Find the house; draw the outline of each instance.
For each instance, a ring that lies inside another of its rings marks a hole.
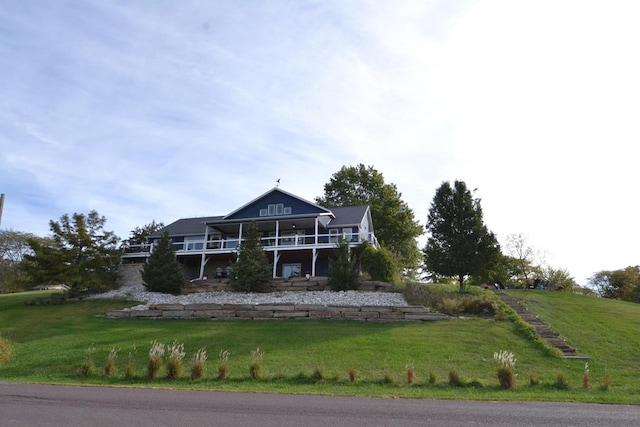
[[[191,278],[205,278],[226,277],[227,268],[236,260],[238,250],[248,226],[255,221],[262,234],[262,243],[272,268],[273,278],[281,277],[286,278],[306,275],[317,276],[327,276],[328,261],[340,240],[345,238],[353,248],[365,242],[377,246],[369,206],[357,206],[326,208],[310,202],[276,187],[226,215],[217,216],[179,219],[149,236],[147,244],[127,247],[123,256],[123,262],[143,262],[151,253],[154,243],[166,231],[172,239],[178,259]]]

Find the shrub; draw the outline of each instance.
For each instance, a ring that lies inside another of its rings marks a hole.
[[[180,378],[182,371],[183,365],[183,361],[185,356],[184,345],[175,341],[167,347],[167,378],[174,380]]]
[[[175,253],[175,249],[167,232],[165,232],[159,240],[153,251],[144,265],[142,272],[142,277],[144,284],[148,291],[175,294],[180,294],[184,280],[180,264],[177,260]]]
[[[392,253],[386,248],[382,246],[375,248],[367,243],[362,251],[361,258],[362,266],[363,270],[369,273],[372,280],[381,281],[391,283],[398,283],[400,280],[400,268]]]
[[[149,379],[153,379],[157,378],[163,359],[165,352],[165,345],[154,341],[150,349],[148,357],[148,367],[147,371]]]
[[[7,339],[0,336],[0,366],[12,360],[14,356],[14,352],[12,343]]]
[[[227,350],[222,349],[219,354],[218,376],[217,377],[218,380],[225,380],[228,376],[229,370],[229,366],[228,361],[231,353]]]
[[[511,352],[503,350],[499,350],[501,351],[494,353],[494,360],[498,363],[497,376],[502,389],[511,389],[515,384],[515,365],[517,360]]]
[[[262,362],[265,353],[258,348],[252,351],[251,353],[250,374],[250,379],[255,380],[262,378],[263,375]]]
[[[205,373],[206,364],[207,358],[207,353],[205,348],[200,348],[194,355],[192,362],[191,373],[191,379],[199,379],[203,377]]]
[[[358,285],[357,279],[358,273],[355,260],[350,255],[349,241],[342,239],[338,245],[329,261],[328,272],[328,283],[332,290],[336,291],[349,290],[353,290],[357,289]]]
[[[116,348],[112,348],[108,354],[104,369],[105,376],[109,377],[110,376],[114,374],[116,370],[116,366],[117,354],[118,352]]]

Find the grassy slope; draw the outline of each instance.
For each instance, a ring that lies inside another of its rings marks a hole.
[[[592,357],[592,390],[580,389],[583,362],[550,358],[540,349],[516,333],[513,324],[484,319],[453,320],[427,323],[375,323],[316,321],[168,321],[127,319],[114,320],[98,317],[110,309],[121,308],[131,304],[115,301],[96,301],[58,306],[24,306],[23,302],[35,294],[0,295],[0,334],[14,342],[16,359],[0,368],[0,380],[23,382],[78,383],[214,389],[385,396],[528,400],[567,400],[636,403],[640,400],[640,392],[637,379],[639,306],[557,293],[523,293],[531,307],[541,312],[559,332],[571,336],[570,342]],[[175,340],[184,343],[188,360],[198,348],[207,346],[209,358],[205,380],[188,379],[189,361],[185,363],[186,378],[174,382],[164,379],[150,381],[145,378],[146,356],[153,339],[168,344]],[[514,352],[517,358],[518,385],[515,390],[498,391],[492,354],[502,348]],[[99,372],[111,347],[119,348],[118,375],[107,379],[100,373],[90,378],[79,376],[79,366],[87,359],[87,348],[94,346],[94,359]],[[267,379],[262,381],[248,381],[249,355],[257,347],[265,351],[264,368]],[[222,348],[232,352],[230,381],[221,382],[214,380],[218,353]],[[448,371],[455,366],[466,380],[478,380],[483,387],[456,388],[446,385]],[[128,381],[121,376],[129,352],[134,352],[138,376]],[[309,377],[317,366],[322,367],[329,379],[320,383],[299,380],[300,372]],[[568,391],[557,390],[550,386],[559,371],[569,376],[571,387]],[[405,372],[407,365],[413,365],[417,373],[417,384],[406,386]],[[599,390],[598,385],[606,373],[614,380],[614,386],[607,391]],[[347,370],[356,368],[360,379],[355,385],[347,382]],[[540,377],[543,383],[536,387],[528,386],[530,373]],[[431,371],[437,375],[437,385],[425,384]],[[391,374],[393,384],[381,384],[385,374]]]

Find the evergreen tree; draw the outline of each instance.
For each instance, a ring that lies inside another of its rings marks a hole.
[[[74,213],[71,217],[67,214],[63,215],[58,222],[50,220],[50,227],[53,235],[51,240],[32,238],[28,239],[28,243],[34,253],[26,255],[24,267],[33,281],[37,283],[66,284],[73,289],[89,288],[96,289],[109,289],[117,286],[117,268],[120,262],[121,252],[118,248],[119,238],[112,232],[103,230],[106,220],[95,211],[91,211],[88,215]]]
[[[184,278],[180,264],[177,260],[174,247],[168,233],[165,231],[154,248],[143,268],[142,274],[142,278],[148,291],[156,292],[169,293],[177,295],[181,293],[182,286],[184,283]]]
[[[244,292],[263,292],[267,291],[272,278],[271,267],[265,252],[262,247],[261,240],[262,235],[258,228],[257,223],[252,222],[249,227],[239,248],[238,259],[233,265],[229,282],[231,286],[235,291]]]
[[[501,252],[495,235],[489,231],[483,222],[483,216],[479,199],[474,199],[463,181],[455,181],[454,188],[446,181],[438,188],[431,204],[427,226],[430,236],[424,249],[425,269],[430,272],[438,275],[458,277],[460,292],[464,292],[464,280],[466,276],[480,273],[495,261]]]
[[[334,252],[333,256],[329,259],[328,274],[328,282],[331,289],[335,291],[348,290],[355,290],[358,286],[358,274],[357,263],[350,253],[349,242],[342,238]]]

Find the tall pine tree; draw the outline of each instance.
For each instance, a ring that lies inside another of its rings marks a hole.
[[[263,292],[267,291],[272,277],[270,265],[261,243],[261,234],[256,223],[252,222],[248,229],[240,246],[237,260],[233,265],[229,281],[232,288],[237,291],[242,292]]]
[[[142,278],[148,291],[176,294],[180,294],[184,283],[184,278],[181,267],[175,255],[175,250],[168,233],[164,232],[144,266],[142,273]]]

